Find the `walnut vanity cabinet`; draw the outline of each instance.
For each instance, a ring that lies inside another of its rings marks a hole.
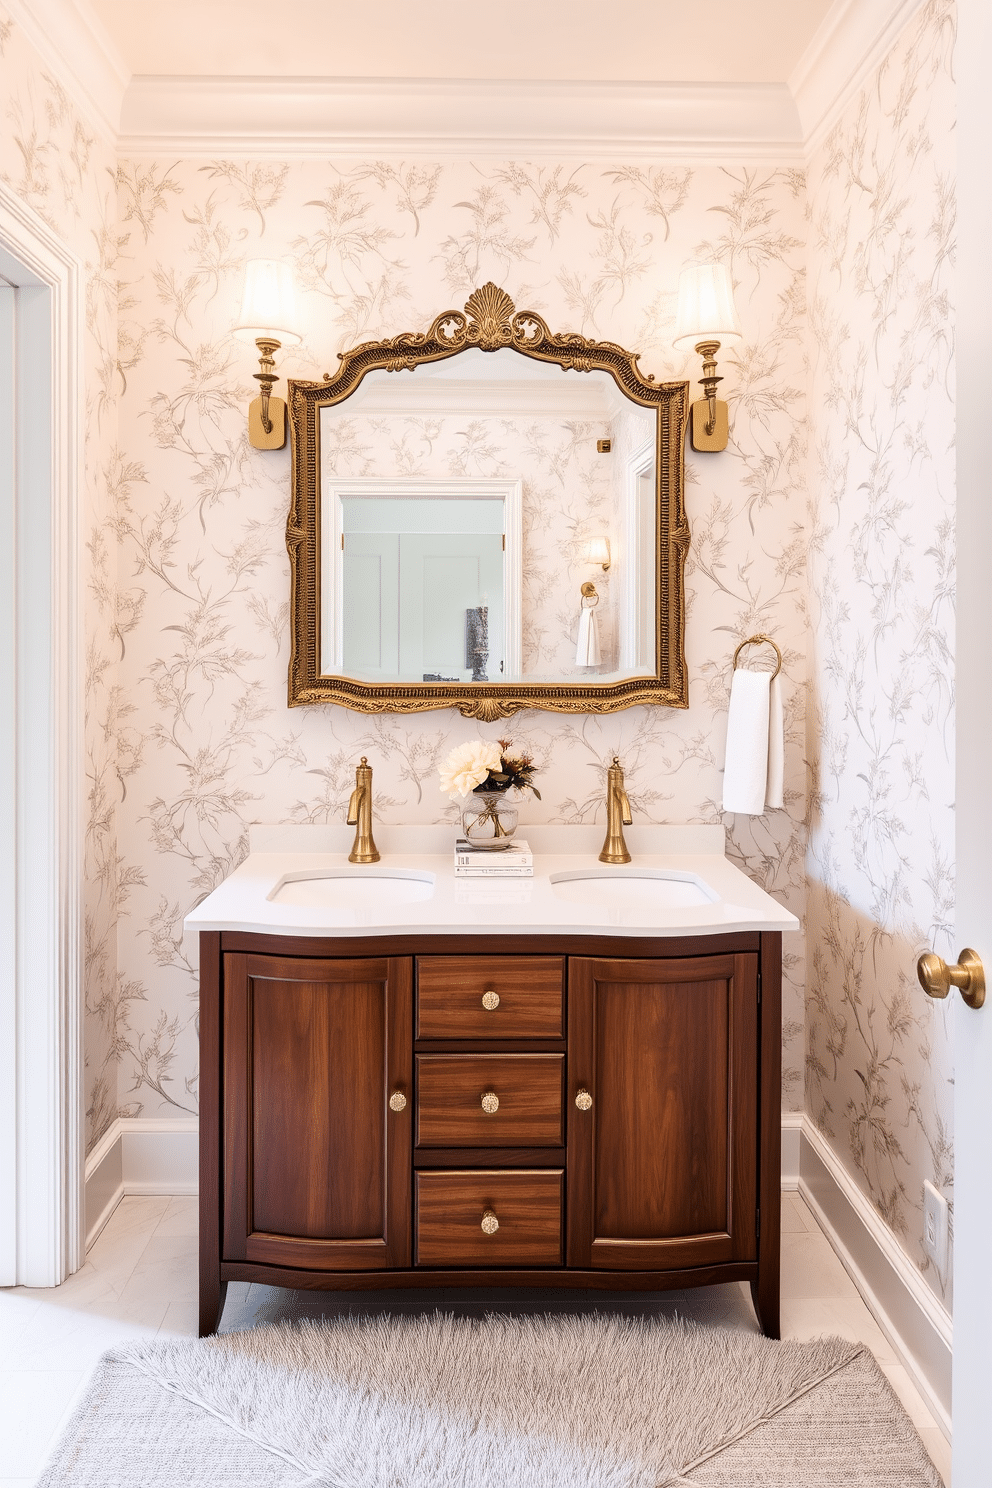
[[[229,1279],[303,1288],[518,1286],[656,1290],[747,1279],[765,1332],[778,1334],[780,1133],[780,934],[753,933],[655,939],[596,936],[305,938],[224,931],[201,933],[201,1333],[214,1331]]]

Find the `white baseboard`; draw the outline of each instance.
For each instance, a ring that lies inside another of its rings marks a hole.
[[[88,1156],[85,1168],[85,1221],[87,1250],[93,1244],[124,1195],[195,1195],[198,1190],[198,1124],[195,1116],[163,1119],[119,1118],[107,1130]]]
[[[893,1346],[948,1440],[951,1435],[951,1389],[952,1321],[950,1313],[925,1282],[918,1269],[814,1125],[804,1117],[800,1137],[799,1190],[887,1339]]]
[[[802,1113],[782,1113],[782,1190],[800,1191],[881,1328],[897,1352],[945,1433],[950,1436],[951,1317],[814,1125]],[[116,1119],[86,1160],[86,1247],[92,1245],[123,1196],[131,1194],[196,1194],[199,1165],[196,1118],[150,1119]]]
[[[805,1118],[802,1112],[782,1112],[781,1154],[781,1186],[783,1191],[795,1191],[799,1188],[800,1168],[800,1140]]]

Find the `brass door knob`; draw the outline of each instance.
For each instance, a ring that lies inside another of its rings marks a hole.
[[[927,953],[920,957],[917,966],[919,980],[926,993],[933,998],[942,999],[947,997],[952,986],[959,989],[966,1004],[976,1010],[983,1006],[985,999],[985,977],[983,963],[977,953],[970,949],[964,949],[960,954],[956,965],[949,965],[940,957],[933,953]]]
[[[493,990],[487,990],[482,997],[482,1006],[487,1010],[491,1011],[496,1009],[500,1003],[500,998],[498,993]]]
[[[391,1110],[395,1112],[401,1112],[407,1107],[407,1098],[402,1092],[396,1091],[390,1096],[388,1104]]]
[[[499,1228],[499,1222],[495,1213],[490,1209],[486,1209],[482,1217],[481,1223],[481,1227],[484,1233],[488,1235],[494,1234]]]
[[[575,1097],[575,1104],[578,1109],[582,1111],[587,1111],[592,1107],[593,1101],[591,1094],[584,1088],[578,1091]]]
[[[499,1108],[499,1099],[495,1092],[489,1091],[482,1095],[481,1100],[482,1110],[488,1114],[495,1114]]]

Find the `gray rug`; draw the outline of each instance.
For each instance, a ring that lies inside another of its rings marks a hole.
[[[752,1488],[936,1488],[941,1483],[914,1428],[868,1352],[838,1339],[778,1344],[753,1334],[684,1323],[608,1316],[489,1317],[481,1321],[436,1315],[278,1324],[208,1339],[129,1345],[106,1355],[37,1488],[380,1488]]]

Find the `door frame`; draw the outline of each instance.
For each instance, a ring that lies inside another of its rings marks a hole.
[[[975,949],[992,974],[992,898],[988,885],[989,840],[992,835],[992,792],[988,772],[989,740],[992,735],[992,664],[989,653],[989,570],[992,563],[992,486],[984,386],[992,321],[992,301],[988,286],[988,245],[992,231],[992,208],[987,181],[992,135],[987,93],[992,56],[992,17],[987,0],[959,0],[955,67],[957,80],[958,222],[956,361],[957,560],[956,683],[956,945]],[[992,1360],[992,1298],[987,1255],[992,1216],[992,1161],[989,1154],[989,1122],[992,1117],[992,1003],[975,1012],[952,991],[955,1087],[954,1341],[952,1376],[954,1488],[979,1488],[987,1483],[992,1439],[987,1397]]]
[[[32,209],[0,182],[0,273],[16,287],[13,481],[5,481],[3,520],[13,553],[14,601],[4,616],[0,681],[3,696],[5,788],[13,781],[12,841],[1,848],[8,891],[0,908],[8,954],[0,994],[0,1051],[4,1106],[0,1140],[0,1284],[55,1286],[83,1262],[83,1064],[82,847],[83,757],[79,509],[83,494],[84,298],[82,264]]]

